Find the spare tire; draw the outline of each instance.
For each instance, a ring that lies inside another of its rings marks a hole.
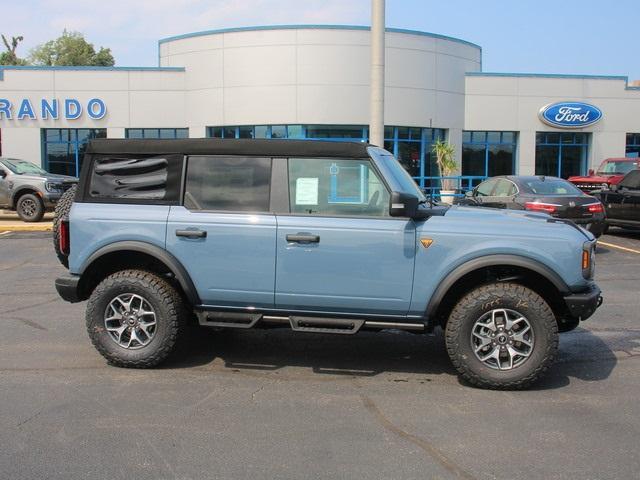
[[[62,195],[55,208],[53,223],[52,227],[53,229],[53,241],[54,249],[59,260],[64,267],[68,269],[68,257],[60,250],[59,241],[59,228],[60,222],[68,216],[73,203],[77,189],[77,184],[74,184]]]

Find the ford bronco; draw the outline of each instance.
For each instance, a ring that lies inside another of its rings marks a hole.
[[[592,315],[601,302],[601,294],[593,279],[595,240],[592,234],[567,220],[556,219],[542,213],[432,205],[393,156],[385,150],[368,144],[317,141],[192,139],[178,140],[110,140],[93,140],[88,147],[78,188],[59,204],[55,248],[70,272],[54,282],[61,297],[72,303],[87,300],[86,321],[90,340],[109,363],[123,367],[152,367],[163,361],[175,348],[191,318],[202,326],[242,329],[281,326],[300,332],[351,335],[363,330],[399,329],[419,333],[443,327],[447,351],[456,369],[468,383],[485,388],[523,388],[540,377],[551,364],[558,348],[558,332],[570,330]]]

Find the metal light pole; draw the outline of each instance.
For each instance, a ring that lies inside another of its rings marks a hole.
[[[372,0],[371,49],[370,115],[369,136],[369,143],[383,147],[384,143],[384,100],[385,78],[385,0]]]

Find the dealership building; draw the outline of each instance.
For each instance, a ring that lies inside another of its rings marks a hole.
[[[159,67],[0,67],[0,155],[30,160],[53,172],[77,175],[86,143],[93,138],[183,138],[187,137],[327,139],[338,141],[368,141],[371,30],[367,27],[316,25],[225,29],[187,34],[159,40]],[[385,148],[393,152],[421,186],[428,186],[430,177],[439,175],[430,147],[436,139],[445,139],[454,145],[461,175],[480,177],[502,174],[538,174],[564,176],[583,174],[608,157],[638,156],[640,149],[640,87],[630,86],[626,77],[550,74],[519,74],[482,72],[482,47],[464,40],[430,33],[389,28],[386,35]]]

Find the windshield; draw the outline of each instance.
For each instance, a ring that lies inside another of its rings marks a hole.
[[[3,159],[2,163],[14,173],[20,175],[24,174],[47,175],[47,172],[31,162],[15,159]]]
[[[600,166],[597,173],[600,174],[625,174],[633,170],[638,168],[638,161],[611,161],[605,160]]]
[[[398,185],[399,191],[407,193],[415,194],[418,198],[420,202],[426,202],[427,200],[424,194],[410,175],[395,158],[391,153],[379,148],[369,148],[369,152],[386,171]]]
[[[540,178],[540,179],[523,180],[523,182],[532,193],[540,195],[583,195],[582,191],[581,191],[572,184],[565,180],[559,179]]]

